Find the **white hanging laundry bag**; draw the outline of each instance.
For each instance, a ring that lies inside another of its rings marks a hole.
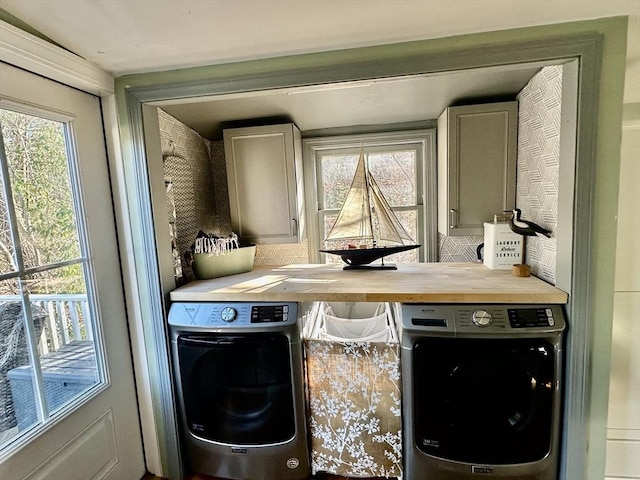
[[[360,478],[375,477],[402,478],[401,395],[399,334],[396,320],[398,312],[397,305],[389,303],[373,304],[356,304],[362,310],[356,313],[344,304],[330,304],[319,302],[311,310],[303,330],[306,358],[306,370],[309,401],[312,470],[314,474],[321,472],[342,476]],[[369,307],[370,316],[361,314]]]
[[[324,325],[321,330],[321,338],[328,340],[339,341],[377,341],[384,342],[388,340],[389,334],[388,313],[385,311],[382,313],[369,318],[341,318],[325,313],[324,316]]]

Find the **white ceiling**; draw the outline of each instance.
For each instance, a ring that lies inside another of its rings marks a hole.
[[[0,8],[45,35],[58,44],[117,77],[122,75],[306,53],[401,42],[620,15],[629,15],[625,103],[640,103],[640,0],[290,0],[0,0]],[[219,100],[226,104],[206,102],[167,106],[167,111],[210,139],[220,122],[279,115],[292,117],[302,130],[364,124],[414,121],[417,114],[415,98],[426,98],[420,113],[422,119],[435,118],[445,104],[461,97],[517,93],[519,84],[532,71],[518,70],[508,75],[503,71],[498,80],[490,70],[473,76],[473,86],[464,76],[434,79],[375,84],[364,87],[301,95],[267,92],[258,96]],[[385,111],[384,119],[375,118]],[[216,116],[222,110],[225,117]],[[352,117],[357,110],[361,116]]]

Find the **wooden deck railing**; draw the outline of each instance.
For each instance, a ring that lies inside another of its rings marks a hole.
[[[88,303],[86,295],[74,294],[67,294],[63,295],[30,295],[31,310],[38,336],[38,349],[41,356],[57,350],[75,340],[93,340],[93,332]],[[21,302],[20,298],[11,296],[0,296],[0,305],[5,302]]]
[[[96,363],[91,313],[86,295],[70,295],[28,295],[28,317],[31,318],[37,352],[48,411],[53,411],[97,382],[99,378]],[[34,401],[33,372],[33,360],[28,336],[25,330],[25,308],[24,299],[17,295],[0,295],[0,444],[16,435],[17,431],[32,426],[37,420],[38,416]],[[49,374],[48,381],[43,379]]]

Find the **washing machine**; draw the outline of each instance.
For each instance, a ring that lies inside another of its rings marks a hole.
[[[172,356],[183,438],[183,448],[190,473],[209,475],[219,478],[245,480],[303,480],[310,475],[303,376],[303,358],[296,303],[256,303],[178,302],[171,306],[168,318],[171,337]]]
[[[480,479],[527,480],[557,480],[560,432],[563,352],[563,337],[566,324],[562,305],[531,305],[403,304],[402,309],[403,444],[406,476],[412,480],[476,480]]]

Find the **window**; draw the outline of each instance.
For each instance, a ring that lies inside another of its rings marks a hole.
[[[386,257],[385,261],[404,263],[435,260],[437,236],[435,221],[436,217],[434,131],[430,130],[355,136],[330,137],[304,140],[304,154],[307,213],[310,224],[308,237],[311,262],[339,263],[343,262],[338,256],[320,253],[319,249],[347,248],[347,241],[325,241],[349,191],[362,148],[368,168],[393,211],[414,241],[422,245],[420,249],[407,251]]]
[[[94,342],[93,301],[88,293],[91,275],[85,250],[85,239],[77,185],[72,122],[60,114],[29,109],[16,105],[15,110],[0,108],[0,451],[22,435],[50,422],[68,409],[68,405],[96,385],[103,383],[104,373],[98,366]]]

